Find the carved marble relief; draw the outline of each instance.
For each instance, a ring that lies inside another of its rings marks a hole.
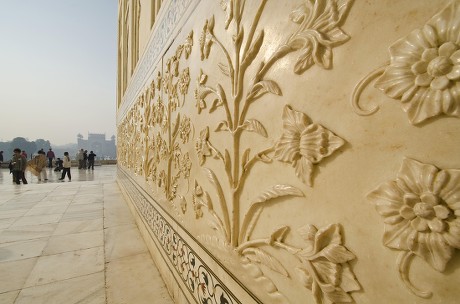
[[[119,160],[122,165],[132,170],[138,175],[143,176],[145,180],[162,191],[166,199],[171,202],[178,197],[180,206],[175,205],[176,209],[187,209],[183,206],[184,200],[183,195],[178,195],[177,190],[181,178],[188,182],[192,165],[189,152],[183,152],[182,147],[191,140],[193,127],[189,116],[179,113],[185,102],[185,96],[189,91],[190,76],[188,67],[181,69],[180,64],[181,58],[188,59],[193,45],[193,32],[190,32],[184,44],[178,46],[174,55],[166,61],[164,72],[158,72],[156,79],[152,80],[149,86],[142,92],[122,123],[118,126],[119,146]]]
[[[430,164],[425,164],[406,157],[395,180],[381,184],[378,188],[370,193],[368,197],[375,203],[378,212],[384,219],[385,229],[383,240],[385,246],[401,251],[398,262],[400,277],[411,292],[421,297],[431,297],[431,291],[422,291],[416,288],[409,279],[410,264],[413,257],[417,256],[426,262],[437,271],[442,272],[446,269],[446,264],[452,257],[456,249],[460,249],[460,200],[460,169],[440,169]]]
[[[403,109],[407,113],[410,123],[415,125],[441,115],[460,117],[460,42],[459,38],[460,6],[459,1],[452,1],[449,5],[433,17],[422,27],[414,30],[405,37],[398,40],[389,48],[390,56],[390,63],[374,71],[362,80],[356,87],[352,99],[355,112],[361,115],[369,115],[374,113],[378,110],[378,106],[369,110],[362,109],[359,100],[362,90],[374,79],[378,78],[375,83],[375,87],[381,90],[389,97],[400,101]]]
[[[204,189],[199,180],[195,182],[193,197],[193,209],[197,219],[203,218],[203,208],[211,215],[211,226],[221,237],[221,241],[239,254],[243,263],[257,279],[264,281],[263,285],[268,293],[277,299],[284,296],[268,273],[273,271],[311,290],[316,303],[331,302],[352,302],[350,292],[361,289],[347,263],[356,257],[343,245],[340,226],[335,224],[319,229],[311,224],[297,230],[305,242],[305,247],[296,247],[288,244],[285,239],[291,227],[285,226],[275,229],[267,238],[253,239],[252,235],[264,208],[270,208],[273,202],[284,202],[290,197],[304,197],[303,191],[289,184],[275,184],[264,190],[255,198],[248,202],[242,198],[246,180],[255,164],[271,164],[275,159],[293,166],[295,175],[305,184],[312,186],[312,174],[316,165],[344,144],[344,140],[326,128],[310,121],[306,114],[296,111],[290,105],[285,106],[281,117],[283,133],[273,146],[253,152],[254,147],[242,147],[241,138],[245,132],[255,133],[264,138],[271,136],[257,117],[249,116],[251,106],[271,95],[282,96],[282,91],[277,81],[266,76],[275,63],[292,52],[300,53],[294,65],[294,72],[300,75],[314,65],[327,69],[332,68],[332,49],[350,38],[339,27],[352,1],[305,1],[290,14],[289,19],[297,25],[297,30],[278,46],[268,59],[260,61],[257,56],[264,42],[264,29],[259,29],[259,22],[267,1],[262,0],[254,13],[244,11],[244,1],[221,1],[226,17],[223,25],[232,38],[231,47],[215,34],[216,21],[214,15],[205,21],[199,41],[201,60],[205,61],[213,56],[213,52],[221,53],[226,62],[217,64],[216,69],[222,73],[228,83],[214,83],[212,75],[202,68],[196,82],[195,96],[197,115],[219,115],[223,118],[217,125],[203,127],[195,141],[196,156],[201,166],[206,165],[207,159],[211,158],[220,162],[226,178],[222,179],[211,167],[203,167],[204,173],[213,188],[214,195]],[[281,254],[275,250],[281,251],[296,258],[298,266],[293,269],[286,269]],[[218,147],[213,143],[217,137],[222,137],[225,132],[232,138],[228,146]],[[248,75],[249,66],[256,66],[255,74]],[[251,20],[249,27],[244,27],[242,20]]]

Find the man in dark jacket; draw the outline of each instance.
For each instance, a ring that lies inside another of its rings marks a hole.
[[[27,164],[27,159],[23,156],[21,154],[21,149],[17,148],[15,148],[13,157],[11,161],[13,177],[13,181],[17,184],[20,184],[20,180],[22,180],[23,184],[27,184],[28,183],[25,177],[25,171]]]
[[[90,167],[93,171],[94,169],[94,163],[96,155],[96,154],[93,153],[93,151],[90,151],[89,155],[87,156],[88,164],[88,168],[87,168],[89,171]]]

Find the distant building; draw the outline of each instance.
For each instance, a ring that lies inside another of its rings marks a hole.
[[[94,134],[88,133],[88,139],[83,139],[83,135],[79,134],[78,133],[77,140],[78,149],[84,149],[89,151],[93,151],[97,156],[98,159],[116,159],[116,151],[115,136],[111,136],[111,140],[106,140],[106,134]]]

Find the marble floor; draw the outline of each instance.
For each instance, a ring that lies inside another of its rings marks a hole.
[[[29,173],[26,176],[29,183],[25,185],[14,185],[8,169],[0,169],[0,304],[71,304],[75,303],[96,304],[114,304],[173,303],[156,268],[120,190],[116,182],[116,166],[99,166],[93,171],[71,169],[72,181],[58,181],[60,175],[49,169],[48,174],[48,181],[40,181]]]

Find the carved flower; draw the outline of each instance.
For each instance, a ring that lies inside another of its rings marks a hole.
[[[316,303],[325,303],[325,300],[334,303],[352,302],[353,300],[348,292],[360,290],[361,288],[349,266],[348,262],[355,259],[355,255],[346,248],[342,243],[342,238],[339,224],[333,224],[318,230],[314,225],[307,225],[297,230],[308,246],[295,254],[302,262],[302,266],[296,268],[297,273],[304,286],[311,290],[315,299]]]
[[[179,90],[182,95],[184,95],[188,92],[188,88],[190,83],[190,78],[189,69],[187,66],[187,68],[183,70],[178,80]]]
[[[215,16],[213,16],[208,20],[206,20],[205,24],[202,31],[199,41],[200,45],[200,48],[201,60],[208,58],[213,40],[214,17]]]
[[[207,156],[211,156],[212,154],[211,148],[210,148],[208,140],[209,136],[209,127],[207,127],[201,131],[199,139],[196,140],[195,144],[195,148],[199,161],[200,165],[203,165],[205,161]]]
[[[429,118],[442,114],[460,116],[460,86],[459,82],[460,76],[460,52],[458,42],[459,29],[458,22],[460,15],[460,7],[458,2],[454,2],[432,18],[423,28],[412,31],[408,36],[397,41],[389,48],[391,63],[385,70],[384,74],[377,80],[375,86],[385,92],[389,97],[401,100],[403,110],[407,112],[411,124],[417,124]]]
[[[179,130],[179,136],[181,139],[183,144],[185,144],[187,142],[188,142],[191,130],[191,127],[190,118],[186,116],[184,116],[181,121],[180,123]]]
[[[158,187],[163,188],[166,186],[166,172],[163,170],[162,169],[158,177]]]
[[[311,123],[308,117],[303,113],[295,111],[289,106],[285,106],[282,117],[284,132],[275,147],[275,158],[281,161],[291,163],[295,169],[296,175],[305,183],[311,186],[311,178],[313,169],[313,165],[319,163],[323,158],[327,157],[344,144],[343,140],[325,128],[318,124]]]
[[[188,178],[190,175],[191,166],[192,166],[189,154],[187,151],[182,157],[180,163],[180,170],[185,178]]]
[[[194,192],[192,196],[192,200],[193,206],[195,213],[195,215],[197,219],[202,217],[203,216],[203,212],[201,208],[202,206],[206,206],[202,199],[204,193],[201,187],[197,182],[195,179],[195,183]]]
[[[204,86],[207,80],[207,75],[202,72],[204,71],[200,70],[200,74],[198,78],[197,79],[197,87],[194,92],[194,96],[196,101],[196,106],[198,110],[198,114],[200,114],[203,109],[206,108],[206,102],[204,98],[209,94],[209,89],[206,89]]]
[[[303,4],[298,7],[289,16],[292,21],[300,25],[298,30],[289,39],[287,45],[294,50],[302,50],[295,65],[294,71],[298,74],[302,73],[314,64],[317,64],[326,69],[332,67],[332,48],[343,43],[349,39],[349,36],[344,33],[338,26],[344,17],[352,1],[342,0],[305,0]]]
[[[220,3],[222,9],[226,12],[225,29],[227,29],[230,23],[233,18],[233,9],[234,1],[232,0],[221,0]]]
[[[187,37],[185,42],[184,45],[184,49],[185,57],[187,60],[191,53],[193,44],[193,31],[191,31]]]
[[[158,91],[159,91],[162,85],[162,81],[163,81],[161,72],[158,72],[157,75],[157,80],[156,87]]]
[[[383,241],[387,247],[411,252],[426,260],[435,270],[442,271],[452,256],[455,247],[460,249],[460,206],[460,170],[441,170],[432,165],[405,158],[395,181],[385,182],[367,196],[375,203],[378,213],[385,218],[385,229]]]

